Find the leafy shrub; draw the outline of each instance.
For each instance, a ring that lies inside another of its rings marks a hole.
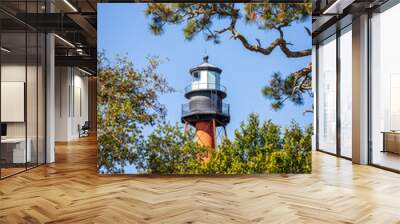
[[[158,100],[159,95],[165,93],[172,91],[165,79],[157,71],[160,61],[157,57],[148,58],[148,66],[141,70],[135,69],[132,63],[125,57],[117,57],[115,61],[111,63],[104,56],[104,54],[99,54],[98,61],[97,92],[97,113],[98,129],[97,133],[98,145],[97,162],[99,171],[103,173],[124,173],[124,168],[126,163],[131,164],[137,163],[139,156],[137,152],[143,143],[143,128],[148,125],[153,125],[162,122],[166,113],[166,109]]]
[[[251,113],[246,123],[242,123],[239,130],[235,130],[235,136],[232,141],[225,139],[219,144],[218,149],[214,150],[209,161],[202,160],[204,154],[208,149],[194,142],[194,134],[192,129],[186,134],[182,132],[182,128],[179,124],[173,125],[167,124],[159,125],[153,133],[149,135],[142,152],[142,165],[140,168],[143,173],[182,174],[242,174],[265,173],[311,173],[311,140],[312,130],[310,126],[303,130],[299,125],[294,122],[282,132],[280,127],[271,121],[266,121],[261,124],[257,115]]]

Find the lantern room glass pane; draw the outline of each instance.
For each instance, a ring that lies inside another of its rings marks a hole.
[[[217,88],[216,87],[216,75],[218,75],[214,72],[210,71],[208,71],[208,77],[207,81],[208,85],[208,88],[213,89]]]

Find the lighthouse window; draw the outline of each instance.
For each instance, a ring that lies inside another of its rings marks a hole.
[[[194,82],[195,81],[199,81],[200,79],[200,74],[198,72],[194,72],[193,75]]]

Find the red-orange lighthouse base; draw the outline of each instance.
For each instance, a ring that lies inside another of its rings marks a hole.
[[[196,142],[202,145],[210,148],[215,149],[216,145],[216,136],[215,132],[216,128],[215,124],[215,120],[214,119],[210,121],[200,121],[196,122],[195,126],[196,128]]]
[[[203,157],[203,160],[207,161],[210,159],[212,151],[216,148],[216,126],[215,119],[211,119],[213,120],[203,120],[197,121],[194,125],[196,129],[195,138],[197,143],[210,149],[207,153],[205,157]],[[186,131],[189,124],[186,121],[185,126],[185,131]]]
[[[217,120],[216,119],[212,119],[210,120],[200,120],[192,123],[192,124],[196,129],[195,135],[195,139],[198,144],[206,147],[209,149],[206,155],[200,157],[205,161],[208,161],[211,157],[212,152],[216,149],[217,145],[217,123],[216,125]],[[226,138],[227,137],[226,128],[227,127],[223,126],[222,127],[224,131],[224,138]],[[189,123],[185,121],[185,132],[186,132],[189,125]]]

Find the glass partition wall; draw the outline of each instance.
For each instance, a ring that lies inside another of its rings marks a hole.
[[[0,19],[13,22],[13,29],[9,29],[6,23],[0,23],[0,45],[1,49],[0,64],[0,83],[1,94],[0,101],[1,140],[0,149],[0,177],[1,179],[39,165],[45,163],[45,40],[45,35],[20,21],[7,14],[0,12]],[[22,1],[17,4],[23,12],[38,12],[43,9],[39,1],[30,2]]]
[[[352,64],[352,27],[350,25],[318,44],[317,51],[317,114],[317,148],[318,150],[346,158],[351,160],[352,154]]]
[[[1,32],[1,48],[2,46],[1,59],[1,105],[0,109],[1,113],[1,142],[0,146],[1,154],[1,178],[26,170],[26,161],[30,163],[30,152],[25,149],[30,146],[26,142],[25,96],[26,92],[26,33],[22,32],[8,33]]]
[[[370,163],[382,167],[398,171],[400,171],[400,102],[399,98],[400,94],[400,68],[399,57],[400,47],[399,42],[400,38],[400,34],[396,28],[400,19],[400,3],[383,12],[373,15],[371,19],[371,66],[370,89],[370,139],[372,143],[370,151]]]

